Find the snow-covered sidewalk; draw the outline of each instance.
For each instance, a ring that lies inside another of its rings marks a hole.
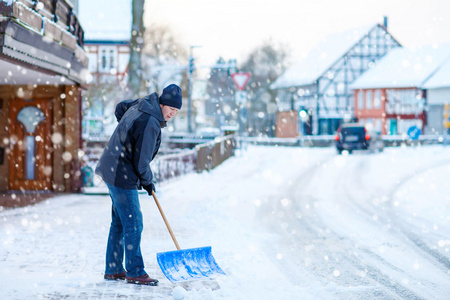
[[[116,282],[103,281],[104,257],[110,220],[110,197],[101,195],[69,195],[52,198],[37,205],[0,212],[0,299],[144,299],[153,298],[172,299],[173,286],[163,275],[156,263],[156,253],[174,250],[174,246],[153,200],[145,194],[140,194],[141,204],[144,216],[144,227],[142,247],[147,273],[160,279],[160,287],[145,287]],[[157,194],[182,248],[212,246],[215,258],[229,276],[217,280],[222,289],[215,290],[204,284],[192,283],[185,299],[209,299],[213,298],[244,299],[254,296],[260,299],[293,299],[292,294],[303,294],[300,290],[284,280],[259,247],[259,242],[270,242],[270,234],[265,233],[265,228],[253,228],[254,209],[258,204],[258,195],[275,194],[275,189],[283,184],[281,172],[270,170],[277,161],[266,161],[267,173],[263,174],[258,173],[260,166],[251,164],[246,156],[233,158],[211,173],[191,174],[157,186]],[[285,148],[286,153],[295,157],[300,152]],[[245,177],[254,177],[249,186]],[[257,155],[265,154],[262,148]],[[279,166],[287,170],[289,165]],[[259,156],[257,161],[264,159]],[[266,179],[259,181],[254,178]]]

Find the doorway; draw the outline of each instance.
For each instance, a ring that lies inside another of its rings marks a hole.
[[[10,154],[9,158],[10,164],[9,190],[37,190],[48,191],[52,189],[51,183],[52,175],[51,126],[52,120],[51,99],[13,99],[10,104],[10,125],[9,129],[10,143]]]

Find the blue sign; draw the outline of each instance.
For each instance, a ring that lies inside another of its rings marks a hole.
[[[416,126],[412,126],[408,129],[407,134],[412,140],[417,140],[419,137],[421,133],[421,129]]]

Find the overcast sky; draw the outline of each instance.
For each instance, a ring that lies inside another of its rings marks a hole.
[[[428,44],[450,42],[450,0],[281,0],[146,0],[146,23],[155,22],[170,26],[187,49],[190,45],[199,45],[203,47],[194,49],[194,55],[198,63],[213,63],[220,55],[226,59],[237,58],[239,63],[256,47],[269,38],[276,43],[282,43],[290,47],[294,61],[298,60],[313,48],[326,35],[357,27],[383,22],[383,16],[388,16],[388,30],[402,45],[408,47]]]

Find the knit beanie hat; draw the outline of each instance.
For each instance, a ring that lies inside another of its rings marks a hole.
[[[163,93],[162,94],[159,98],[160,103],[164,105],[170,106],[179,109],[181,109],[182,105],[182,91],[180,87],[174,84],[170,84],[170,85],[163,89]]]

